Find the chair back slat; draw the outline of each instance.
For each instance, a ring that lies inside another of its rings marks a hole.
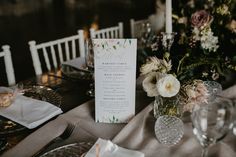
[[[79,57],[84,57],[85,55],[84,42],[84,35],[83,30],[78,30],[78,34],[60,39],[39,44],[37,46],[35,41],[30,41],[29,43],[34,67],[35,71],[35,74],[38,75],[42,74],[42,68],[40,59],[42,59],[43,58],[39,56],[41,51],[44,53],[40,55],[42,55],[45,63],[47,71],[49,71],[53,69],[58,68],[62,62]]]
[[[135,21],[134,19],[130,19],[130,25],[131,37],[134,38],[140,38],[142,35],[142,31],[141,31],[143,27],[143,23],[144,24],[148,22],[148,19],[144,19]]]
[[[114,29],[111,33],[110,31],[110,37],[113,38],[114,38],[114,32],[113,34]]]
[[[31,55],[32,56],[33,64],[36,75],[38,75],[42,74],[42,71],[41,64],[37,50],[36,43],[35,41],[31,41],[29,42]]]
[[[57,44],[57,45],[59,56],[60,62],[62,63],[64,61],[62,53],[62,48],[60,43]]]
[[[13,65],[12,60],[11,54],[10,47],[9,45],[3,45],[2,47],[3,51],[1,52],[0,53],[0,57],[3,57],[4,59],[5,66],[7,78],[8,84],[10,86],[15,85],[15,77]]]
[[[46,48],[47,47],[43,47],[43,54],[46,65],[48,71],[52,70],[51,69],[51,67],[48,55]]]
[[[95,35],[95,31],[92,27],[90,30],[90,38],[96,38]]]
[[[123,38],[123,23],[121,22],[119,22],[118,27],[119,32],[118,30],[119,35],[119,38]]]
[[[52,57],[54,68],[57,68],[58,66],[55,52],[54,47],[54,45],[51,45],[50,48],[52,56]]]
[[[70,60],[70,55],[68,42],[67,40],[65,43],[65,48],[66,56],[66,60]]]
[[[118,38],[118,31],[116,30],[114,30],[114,37],[117,38]]]
[[[70,41],[72,42],[72,58],[76,58],[76,49],[75,40]]]
[[[103,29],[97,30],[95,31],[92,27],[90,30],[90,37],[93,38],[123,38],[123,23],[121,22],[117,25],[119,26],[115,26]]]
[[[78,45],[79,43],[80,57],[85,57],[85,47],[84,38],[84,34],[83,30],[79,30],[78,33],[79,37],[78,41],[79,39],[78,43],[79,41]]]

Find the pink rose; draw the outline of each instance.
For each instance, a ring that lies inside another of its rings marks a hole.
[[[208,12],[204,10],[199,10],[201,11],[198,11],[193,14],[192,13],[191,20],[192,26],[199,28],[203,27],[201,28],[203,28],[208,25],[212,22],[212,17]]]

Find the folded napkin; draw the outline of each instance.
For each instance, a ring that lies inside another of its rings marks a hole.
[[[79,69],[83,70],[85,65],[85,58],[81,57],[77,58],[70,60],[67,61],[62,63],[62,65],[67,65],[73,67],[77,69]]]
[[[95,157],[96,155],[97,144],[98,146],[100,151],[99,152],[99,157],[144,157],[144,154],[140,152],[132,150],[127,149],[120,147],[108,140],[104,140],[100,138],[99,138],[93,146],[88,152],[85,156],[86,157]]]
[[[0,108],[0,115],[18,123],[30,129],[34,128],[40,125],[46,121],[57,115],[62,113],[62,111],[60,108],[53,105],[47,102],[42,101],[23,96],[24,95],[16,95],[15,99],[11,105],[7,107]],[[6,91],[7,88],[4,87],[0,87],[0,92],[2,91]]]

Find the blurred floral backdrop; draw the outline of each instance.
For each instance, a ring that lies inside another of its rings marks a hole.
[[[236,13],[235,9],[236,1],[232,0],[173,0],[173,31],[177,33],[174,40],[174,44],[172,45],[170,53],[165,52],[162,46],[161,35],[159,34],[153,34],[147,39],[153,43],[146,46],[140,56],[140,64],[143,64],[147,59],[147,63],[157,64],[157,62],[165,62],[165,67],[170,67],[168,73],[171,73],[177,76],[180,81],[185,82],[192,79],[211,80],[217,81],[223,83],[227,82],[233,76],[227,77],[233,74],[236,69]],[[156,59],[152,58],[151,60],[148,56],[153,56],[157,57]],[[143,74],[144,64],[140,71]],[[149,42],[144,40],[146,44]],[[160,2],[165,3],[165,0]]]

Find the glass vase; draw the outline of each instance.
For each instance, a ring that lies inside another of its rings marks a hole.
[[[161,116],[166,115],[180,117],[182,116],[182,106],[180,102],[180,99],[178,95],[171,97],[167,97],[157,96],[155,97],[154,106],[154,117],[157,118]]]

